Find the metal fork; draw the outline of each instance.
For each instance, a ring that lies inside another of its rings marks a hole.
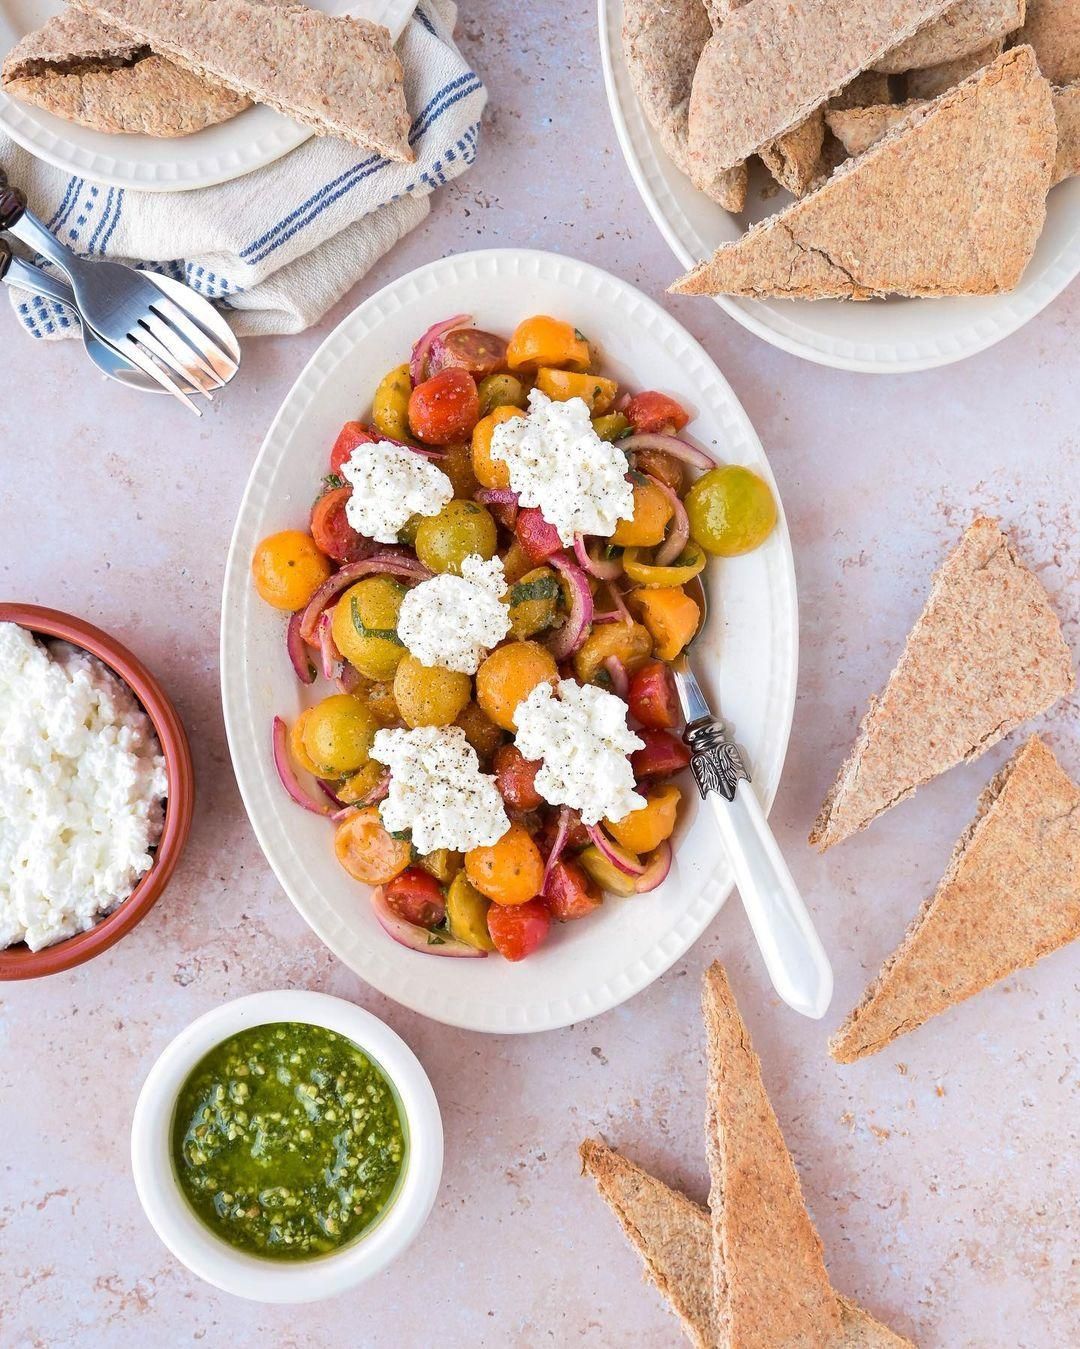
[[[691,751],[691,767],[703,801],[711,807],[738,886],[742,902],[774,988],[788,1005],[809,1018],[820,1019],[829,1007],[833,988],[833,972],[816,930],[763,811],[738,748],[721,721],[714,716],[683,651],[672,665],[676,687],[686,724],[683,738]],[[698,577],[685,588],[702,610],[698,631],[704,630],[708,600]]]
[[[211,390],[222,386],[236,373],[239,365],[239,347],[234,336],[207,300],[186,288],[183,303],[164,295],[149,279],[131,267],[105,260],[87,261],[64,247],[26,207],[24,194],[11,186],[0,167],[0,228],[14,235],[63,270],[69,278],[81,317],[108,346],[139,368],[198,415],[202,413],[183,389],[189,385],[209,398]]]

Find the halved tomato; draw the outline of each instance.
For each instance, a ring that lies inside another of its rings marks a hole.
[[[311,513],[310,530],[315,543],[322,552],[340,562],[354,560],[365,544],[365,540],[349,523],[346,513],[346,505],[352,494],[352,487],[342,486],[326,493],[316,501]]]
[[[680,720],[680,710],[673,676],[669,667],[660,661],[652,661],[633,674],[630,679],[628,699],[631,712],[641,725],[650,729],[667,730],[676,726]]]
[[[375,442],[376,437],[367,426],[357,421],[348,421],[343,426],[336,439],[330,455],[330,473],[340,474],[342,466],[349,458],[353,450],[360,444]]]
[[[487,914],[488,931],[497,951],[506,959],[513,962],[521,960],[537,949],[547,937],[551,924],[551,914],[542,899],[534,898],[526,903],[512,907],[504,907],[493,903]]]
[[[683,743],[668,731],[645,728],[638,733],[645,744],[642,748],[633,752],[631,756],[631,765],[637,781],[669,777],[687,767],[690,761],[690,751]]]
[[[558,861],[550,870],[544,892],[544,897],[551,915],[556,921],[565,922],[585,917],[602,904],[602,897],[582,867],[573,860]]]
[[[681,430],[689,420],[689,414],[677,401],[657,391],[644,391],[632,397],[626,409],[626,414],[636,431],[652,433]]]

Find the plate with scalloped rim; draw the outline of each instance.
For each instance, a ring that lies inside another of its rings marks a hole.
[[[253,467],[234,530],[224,582],[221,637],[222,700],[235,773],[257,837],[281,884],[309,924],[336,955],[370,984],[405,1005],[444,1023],[489,1032],[540,1031],[573,1023],[612,1008],[649,984],[690,948],[718,912],[733,884],[709,819],[687,775],[671,875],[657,891],[630,899],[611,897],[585,921],[556,926],[546,944],[525,961],[443,959],[402,948],[381,931],[367,901],[368,889],[345,874],[334,857],[331,825],[291,803],[277,780],[271,757],[271,719],[278,714],[290,722],[326,689],[302,690],[285,655],[285,617],[259,600],[250,582],[250,561],[257,541],[276,530],[306,526],[309,507],[337,432],[345,421],[365,414],[384,369],[408,358],[412,342],[433,322],[458,311],[472,314],[478,326],[506,334],[530,314],[549,313],[573,322],[597,346],[603,369],[631,388],[656,387],[677,397],[693,411],[688,433],[723,461],[749,464],[776,488],[760,442],[728,384],[702,347],[660,307],[621,279],[568,257],[526,250],[489,250],[441,259],[392,283],[355,309],[319,348],[282,404]],[[782,509],[777,527],[763,548],[744,557],[710,564],[710,621],[697,646],[704,684],[744,748],[762,800],[772,805],[788,742],[796,690],[798,623],[792,550]]]
[[[223,183],[269,164],[311,138],[313,131],[265,106],[253,106],[226,121],[183,137],[169,138],[101,133],[11,98],[0,90],[0,128],[35,156],[63,170],[111,186],[154,192],[191,190]],[[20,39],[66,7],[61,0],[0,0],[0,54],[6,54]],[[333,14],[348,14],[386,25],[396,43],[412,14],[418,0],[309,0],[310,5]]]
[[[864,301],[759,301],[718,295],[716,302],[744,327],[778,348],[823,365],[869,373],[903,373],[945,365],[974,354],[1009,336],[1045,308],[1080,272],[1080,178],[1073,178],[1050,190],[1046,225],[1022,280],[1014,291],[998,296]],[[740,237],[744,225],[695,188],[668,157],[645,118],[633,90],[621,43],[623,0],[598,0],[598,21],[603,72],[609,106],[624,158],[646,207],[684,270],[711,256],[717,246]],[[776,212],[789,197],[783,191],[765,201],[754,189],[753,177],[747,220],[751,222]]]

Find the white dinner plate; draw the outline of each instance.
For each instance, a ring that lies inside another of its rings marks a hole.
[[[865,302],[775,300],[761,301],[721,296],[716,301],[740,324],[777,347],[820,364],[869,373],[898,373],[945,365],[981,351],[1008,336],[1044,309],[1080,271],[1080,177],[1057,185],[1049,194],[1047,221],[1034,254],[1017,289],[1001,296],[882,300]],[[720,244],[738,238],[747,224],[777,211],[790,198],[783,191],[766,199],[752,189],[746,218],[734,217],[695,188],[670,160],[645,118],[632,87],[621,41],[623,0],[598,0],[600,49],[609,106],[626,163],[647,209],[682,266],[671,279],[710,256]]]
[[[693,413],[688,432],[721,460],[750,465],[776,487],[759,440],[728,384],[700,345],[656,304],[617,277],[567,257],[526,250],[490,250],[446,258],[411,272],[364,302],[337,327],[312,358],[278,411],[252,470],[233,535],[223,593],[221,659],[224,714],[236,777],[257,837],[279,880],[309,924],[338,957],[380,991],[441,1022],[488,1032],[537,1031],[562,1026],[607,1010],[646,986],[686,951],[718,911],[732,886],[731,874],[690,779],[683,783],[682,818],[671,875],[657,891],[630,899],[610,898],[588,919],[555,927],[547,943],[523,962],[441,958],[404,949],[381,932],[368,903],[369,890],[345,874],[334,857],[332,825],[292,804],[276,778],[271,755],[271,722],[276,713],[291,723],[304,706],[330,690],[299,686],[285,652],[285,617],[258,599],[250,580],[250,562],[258,540],[285,527],[304,527],[335,437],[345,420],[367,417],[376,385],[387,369],[407,359],[412,342],[432,323],[460,311],[471,314],[479,326],[507,335],[529,314],[549,313],[574,323],[600,350],[604,369],[629,388],[654,387],[678,397]],[[790,537],[782,513],[777,528],[759,551],[710,567],[710,625],[695,647],[704,683],[745,749],[759,794],[770,805],[778,783],[790,729],[796,686],[798,623]]]
[[[225,182],[269,164],[311,138],[311,130],[265,106],[253,106],[229,120],[184,137],[172,138],[111,134],[95,131],[10,98],[0,90],[0,128],[34,155],[63,170],[110,185],[142,191],[185,191]],[[0,57],[20,39],[66,7],[61,0],[0,0]],[[348,14],[385,24],[396,43],[415,7],[417,0],[309,0],[310,5],[333,14]]]

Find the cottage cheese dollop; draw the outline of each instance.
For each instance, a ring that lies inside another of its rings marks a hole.
[[[529,412],[525,418],[513,418],[494,427],[490,450],[491,458],[507,463],[511,485],[523,506],[538,507],[546,521],[556,529],[564,546],[572,544],[576,533],[610,537],[620,520],[632,517],[634,492],[626,478],[627,458],[617,445],[601,439],[592,424],[588,406],[580,397],[556,402],[535,387],[529,394]]]
[[[346,505],[346,516],[349,523],[358,533],[377,542],[395,543],[400,530],[413,515],[434,516],[453,498],[453,485],[437,466],[419,454],[384,440],[358,446],[342,466],[341,473],[354,490]]]
[[[502,560],[496,556],[488,562],[476,553],[463,559],[460,576],[440,574],[412,588],[402,602],[397,625],[398,635],[413,656],[427,667],[440,666],[459,673],[475,674],[484,656],[505,637],[510,628],[509,610],[502,600],[507,588]]]
[[[493,776],[480,773],[478,757],[461,728],[453,726],[379,730],[375,736],[370,756],[390,769],[389,793],[379,807],[383,824],[390,833],[410,831],[413,844],[420,854],[443,848],[460,851],[495,843],[508,830],[510,822]]]
[[[515,710],[516,746],[527,760],[544,762],[535,779],[536,789],[550,805],[564,804],[578,810],[585,824],[596,824],[602,817],[617,821],[647,803],[634,789],[635,781],[628,755],[645,743],[626,726],[626,704],[613,694],[598,687],[563,678],[554,689],[550,683],[539,684]]]
[[[67,644],[57,644],[49,651],[15,623],[0,623],[0,947],[23,941],[34,951],[87,929],[126,898],[153,861],[150,850],[160,839],[167,786],[164,760],[149,720],[128,688],[100,662]]]

